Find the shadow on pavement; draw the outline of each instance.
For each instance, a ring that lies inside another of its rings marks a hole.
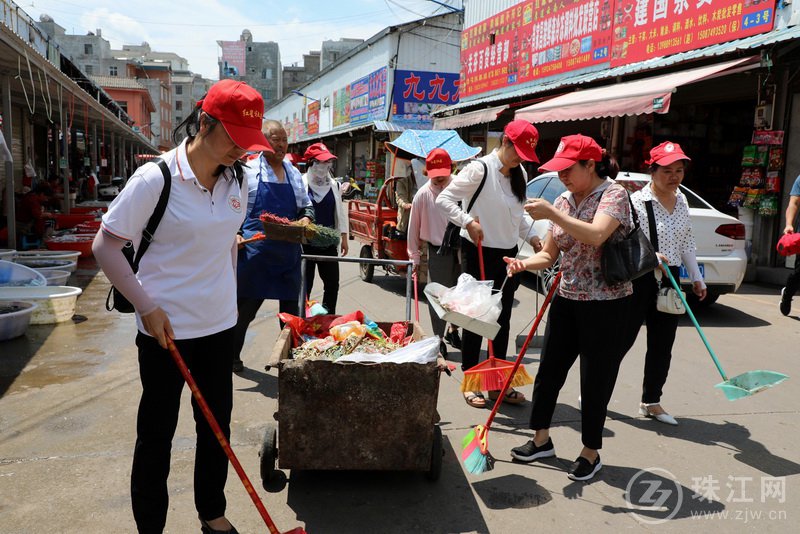
[[[266,397],[276,399],[278,395],[278,378],[264,371],[262,365],[262,370],[245,367],[242,371],[235,373],[239,377],[252,381],[254,383],[252,386],[244,388],[238,388],[237,391],[248,392],[255,392],[260,393]]]
[[[719,302],[718,302],[707,308],[699,308],[693,311],[701,327],[754,328],[772,325],[769,322]],[[679,326],[694,329],[694,325],[687,314],[680,318]]]
[[[715,423],[707,421],[689,418],[677,418],[680,424],[676,427],[662,424],[655,424],[650,420],[629,417],[621,414],[609,412],[609,417],[632,426],[670,438],[679,439],[707,446],[717,446],[734,452],[733,458],[770,476],[781,477],[800,474],[800,464],[791,461],[773,454],[761,443],[752,439],[750,431],[743,425],[727,421],[723,423]]]
[[[419,532],[429,533],[468,532],[489,533],[488,529],[469,484],[458,461],[460,457],[445,437],[442,475],[438,482],[427,481],[423,473],[414,472],[292,471],[288,485],[287,503],[297,515],[298,520],[304,522],[307,532],[330,532],[359,534],[374,532],[385,534]]]
[[[552,495],[548,490],[537,484],[535,480],[517,474],[513,474],[481,481],[471,484],[486,507],[492,510],[523,509],[535,508],[552,501]]]

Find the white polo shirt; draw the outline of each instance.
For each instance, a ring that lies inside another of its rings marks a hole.
[[[185,140],[179,147],[161,155],[171,171],[172,183],[167,208],[150,245],[140,262],[137,278],[151,299],[166,312],[177,339],[191,339],[213,334],[235,326],[237,319],[237,290],[232,251],[236,234],[244,219],[246,201],[232,170],[226,170],[210,193],[198,182],[188,162]],[[154,210],[165,182],[160,168],[155,163],[142,166],[135,172],[102,219],[103,229],[111,235],[131,241],[137,249],[145,227]],[[140,317],[137,312],[138,329],[145,334]]]

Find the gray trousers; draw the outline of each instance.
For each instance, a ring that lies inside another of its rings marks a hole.
[[[437,255],[438,246],[428,243],[428,281],[438,283],[448,287],[456,286],[458,277],[461,273],[458,254],[454,253],[447,255]],[[446,322],[438,317],[430,302],[428,305],[434,335],[444,338]]]

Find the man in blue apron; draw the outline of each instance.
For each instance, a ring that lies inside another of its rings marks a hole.
[[[237,301],[239,315],[235,331],[236,353],[232,369],[236,372],[243,370],[241,353],[247,329],[265,299],[279,300],[279,312],[299,315],[298,304],[301,275],[301,244],[268,239],[245,244],[239,251],[237,273],[238,292]],[[274,150],[249,161],[246,173],[248,188],[247,214],[242,227],[241,239],[246,239],[256,233],[264,231],[259,216],[264,212],[292,220],[299,220],[307,224],[314,221],[314,209],[299,171],[284,158],[288,147],[288,139],[285,129],[278,121],[266,120],[263,126],[264,133]]]

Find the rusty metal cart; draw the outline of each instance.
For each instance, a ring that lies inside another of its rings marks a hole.
[[[280,334],[266,366],[278,368],[278,410],[275,415],[276,423],[268,423],[260,453],[260,471],[264,488],[269,491],[280,490],[286,478],[281,469],[308,470],[347,470],[422,471],[431,480],[437,480],[441,473],[443,452],[443,436],[438,424],[437,402],[442,361],[428,364],[404,363],[339,363],[323,360],[294,360],[290,358],[293,336],[287,326]],[[410,321],[410,289],[406,296],[408,333],[419,339],[424,335],[418,324]],[[320,256],[303,256],[303,273],[306,258],[316,261],[365,262],[363,258],[355,259]],[[377,322],[385,331],[393,323]],[[369,260],[380,264],[388,260]]]

